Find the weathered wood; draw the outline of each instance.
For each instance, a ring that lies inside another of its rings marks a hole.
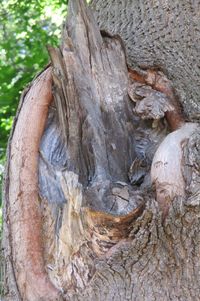
[[[184,121],[184,117],[176,98],[174,89],[170,81],[160,72],[150,71],[146,72],[144,77],[140,79],[140,83],[137,82],[130,85],[129,90],[129,95],[135,103],[136,101],[135,112],[144,119],[152,119],[157,121],[165,116],[170,128],[175,131],[167,136],[158,147],[153,158],[151,168],[151,181],[152,185],[155,185],[156,193],[156,197],[164,216],[166,216],[172,201],[176,196],[186,197],[186,182],[184,178],[185,160],[183,153],[183,149],[185,148],[189,138],[197,131],[199,131],[199,125],[196,123],[187,123]],[[135,72],[131,72],[131,77],[135,79]],[[144,82],[148,83],[151,87],[144,85]],[[157,91],[153,90],[153,86]]]
[[[64,27],[61,47],[56,49],[49,47],[53,73],[53,90],[54,100],[47,115],[47,108],[51,101],[49,70],[42,73],[22,99],[18,117],[15,122],[9,145],[8,162],[5,184],[5,209],[4,246],[9,242],[6,252],[7,272],[11,272],[7,280],[8,288],[7,299],[22,300],[92,300],[148,300],[199,300],[200,288],[199,278],[200,266],[199,258],[200,244],[199,223],[200,209],[199,165],[200,147],[200,133],[198,124],[186,124],[179,110],[171,84],[161,73],[150,70],[141,73],[128,71],[123,45],[119,37],[112,37],[99,31],[91,12],[84,0],[72,0],[69,5],[69,17]],[[167,172],[170,188],[164,186],[166,193],[158,206],[160,196],[158,192],[159,185],[152,186],[152,182],[163,184],[166,176],[161,165],[158,173],[153,164],[150,175],[151,162],[156,163],[161,159],[167,160],[176,159],[176,163],[168,162],[170,167]],[[166,119],[172,129],[182,128],[165,137],[169,132]],[[180,141],[179,145],[169,145],[169,141]],[[160,122],[154,122],[151,118],[161,118]],[[129,96],[134,99],[136,94],[136,106]],[[173,172],[174,165],[178,167],[177,171]],[[29,120],[30,124],[28,128],[25,121]],[[48,79],[43,81],[48,72]],[[151,120],[140,120],[146,118]]]
[[[69,160],[63,167],[72,173],[60,172],[60,182],[68,183],[76,176],[76,184],[73,189],[69,184],[63,187],[68,204],[63,203],[57,229],[57,239],[52,254],[60,254],[53,257],[50,273],[52,279],[60,288],[65,290],[67,300],[159,300],[162,296],[165,300],[183,298],[192,294],[190,287],[191,282],[197,286],[198,281],[193,274],[189,285],[177,277],[181,272],[180,267],[183,257],[176,256],[176,252],[181,252],[182,248],[179,232],[174,230],[175,224],[183,222],[183,216],[192,214],[182,193],[186,191],[191,184],[186,188],[180,185],[181,194],[176,189],[175,177],[171,172],[169,195],[161,203],[161,208],[165,214],[165,205],[170,212],[164,223],[154,200],[154,193],[148,189],[148,167],[144,168],[146,177],[141,186],[131,186],[127,177],[131,161],[126,162],[132,148],[132,160],[143,159],[146,155],[151,163],[156,148],[166,133],[166,129],[151,129],[151,123],[141,122],[132,111],[133,106],[127,98],[129,82],[125,59],[121,43],[116,37],[100,36],[89,12],[83,8],[83,1],[72,1],[70,8],[70,16],[63,35],[63,43],[60,49],[49,49],[54,69],[54,88],[55,102],[62,134],[59,139],[65,143]],[[153,72],[144,80],[158,92],[148,89],[147,98],[152,94],[149,118],[158,118],[153,113],[157,105],[164,111],[159,118],[171,112],[167,118],[173,130],[184,123],[176,104],[170,82],[158,76],[157,81],[152,82]],[[184,161],[188,159],[181,154],[175,162],[185,170]],[[131,210],[131,199],[134,206],[141,204],[140,217]],[[185,247],[185,256],[189,259],[191,250]],[[130,144],[126,142],[129,134],[133,139]],[[183,176],[180,171],[178,179],[182,184]],[[46,196],[50,201],[54,199],[49,192]],[[180,283],[176,289],[173,285],[174,281]],[[167,103],[167,97],[172,98],[172,103]],[[133,175],[137,173],[133,164]],[[73,209],[67,209],[70,202]],[[180,145],[185,153],[185,145]],[[173,156],[174,149],[168,152]],[[58,178],[59,171],[53,174]],[[183,284],[186,291],[180,290]],[[129,199],[129,206],[124,207]],[[198,228],[198,217],[195,223]],[[169,208],[171,202],[174,207]],[[190,227],[184,231],[191,231]],[[152,155],[148,154],[151,148]],[[162,275],[165,270],[167,275]]]
[[[185,117],[183,111],[183,109],[178,100],[178,97],[172,82],[161,72],[150,69],[146,71],[140,71],[138,72],[129,68],[129,73],[131,78],[137,82],[133,84],[133,88],[129,87],[129,95],[132,99],[131,94],[134,93],[133,100],[135,95],[136,98],[145,98],[137,104],[135,109],[136,113],[144,119],[152,119],[156,120],[161,118],[165,116],[169,126],[171,130],[175,130],[182,126],[185,122]],[[144,86],[144,84],[148,85],[150,86]],[[140,84],[136,83],[139,82]],[[153,88],[154,90],[150,89]]]

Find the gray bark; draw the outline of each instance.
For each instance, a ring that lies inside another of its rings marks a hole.
[[[146,1],[132,0],[119,1],[113,0],[93,0],[92,4],[99,26],[112,34],[116,34],[120,35],[125,45],[127,56],[128,64],[133,67],[140,67],[144,68],[155,67],[164,71],[173,82],[184,108],[185,113],[191,118],[195,118],[199,119],[200,110],[199,99],[200,88],[199,84],[200,70],[199,62],[200,42],[200,12],[199,8],[200,4],[199,0],[189,1],[191,0],[169,0],[165,1],[155,0]]]
[[[62,44],[58,49],[48,47],[53,71],[53,88],[54,102],[50,105],[45,128],[40,142],[39,151],[33,161],[37,161],[38,186],[32,190],[40,195],[40,202],[31,192],[29,197],[23,198],[25,186],[30,187],[23,177],[30,171],[26,164],[21,164],[20,154],[24,158],[32,152],[23,144],[27,136],[22,114],[34,113],[32,102],[39,76],[22,97],[18,115],[15,121],[8,148],[8,161],[4,189],[4,241],[6,265],[6,281],[7,285],[6,300],[32,301],[46,300],[101,300],[136,300],[140,301],[167,300],[199,300],[200,290],[200,236],[199,232],[200,220],[200,165],[200,133],[198,124],[189,123],[168,136],[169,129],[164,118],[166,112],[175,110],[172,99],[148,86],[148,94],[144,96],[141,102],[134,104],[131,99],[146,92],[140,89],[136,96],[135,83],[129,77],[123,43],[119,37],[112,37],[105,33],[101,34],[90,11],[83,0],[72,0],[69,5],[69,17],[63,31]],[[156,52],[153,60],[145,44],[140,37],[141,32],[151,32],[147,20],[145,25],[146,16],[150,16],[154,7],[158,13],[162,9],[156,5],[147,7],[147,2],[141,5],[135,1],[92,1],[104,26],[106,16],[108,25],[105,29],[115,34],[119,29],[126,46],[128,63],[132,66],[161,67],[174,82],[187,113],[193,113],[196,92],[195,82],[178,76],[185,67],[178,64],[165,50],[169,43],[160,42],[158,49],[166,55],[164,64],[162,66],[160,52]],[[158,165],[152,165],[161,162],[167,157],[169,167],[167,177],[163,181],[162,166],[155,180],[155,187],[152,187],[150,171]],[[136,30],[137,46],[134,53],[128,46],[131,41],[132,24]],[[164,201],[167,205],[167,212],[163,211],[163,198],[159,206],[159,183],[164,191]],[[42,219],[42,231],[35,232],[35,218]],[[27,266],[32,267],[31,278],[24,273],[23,266],[29,273]],[[25,180],[23,187],[17,184],[18,178]],[[187,93],[191,96],[190,104],[185,102]],[[35,128],[35,123],[29,125],[30,134]],[[117,6],[121,12],[122,19],[118,19]],[[34,236],[37,249],[30,240]],[[48,283],[40,283],[40,279],[48,279]],[[20,138],[17,148],[15,136]],[[127,15],[136,23],[128,22]],[[177,49],[183,49],[177,41]],[[152,124],[152,115],[157,122]],[[152,24],[157,22],[157,15]],[[186,84],[190,85],[187,92]],[[28,207],[33,213],[29,214]],[[119,23],[126,19],[126,23]],[[177,172],[173,172],[175,165]],[[16,171],[19,177],[15,178]]]

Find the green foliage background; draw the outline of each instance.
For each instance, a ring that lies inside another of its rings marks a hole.
[[[1,202],[1,189],[3,170],[5,159],[6,146],[13,119],[15,115],[21,93],[24,88],[31,80],[37,72],[43,68],[48,61],[48,54],[46,48],[46,44],[57,45],[60,35],[60,28],[67,11],[67,0],[1,0],[0,13],[0,204]]]

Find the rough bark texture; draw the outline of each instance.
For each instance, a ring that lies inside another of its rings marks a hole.
[[[120,38],[101,33],[96,25],[91,12],[86,6],[84,0],[72,0],[69,5],[69,17],[63,31],[62,44],[59,49],[49,48],[53,72],[53,89],[54,101],[51,106],[47,118],[47,106],[51,101],[50,85],[43,81],[46,71],[40,75],[24,95],[14,125],[9,144],[7,172],[5,177],[4,242],[7,267],[7,300],[39,301],[60,300],[103,301],[134,300],[142,301],[164,300],[199,300],[200,290],[200,263],[199,259],[200,245],[200,173],[200,133],[198,124],[191,123],[185,124],[174,102],[174,94],[169,81],[159,73],[161,81],[152,83],[150,79],[142,77],[142,85],[129,77],[123,45]],[[168,135],[169,131],[166,121],[174,125],[174,116],[179,116],[174,132]],[[150,63],[141,51],[141,58],[136,50],[138,62]],[[115,3],[122,7],[124,2],[116,1],[113,5],[113,13],[116,12]],[[173,172],[173,166],[177,166],[177,170]],[[160,84],[164,78],[164,87]],[[27,129],[27,120],[31,121]],[[125,24],[127,33],[129,25]],[[131,6],[137,5],[135,0]],[[40,222],[42,217],[42,232]]]
[[[181,0],[168,0],[164,1],[156,0],[146,0],[142,1],[138,0],[126,0],[122,1],[110,0],[92,0],[92,8],[94,9],[98,24],[100,25],[101,29],[105,30],[112,34],[116,34],[120,35],[125,45],[128,63],[132,67],[144,67],[142,68],[156,67],[164,71],[173,82],[184,108],[185,112],[191,118],[195,115],[199,120],[200,109],[199,100],[200,88],[199,84],[200,70],[199,60],[200,46],[200,12],[199,8],[200,4],[200,0]]]

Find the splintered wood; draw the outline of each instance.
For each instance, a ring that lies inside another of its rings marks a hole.
[[[5,178],[5,209],[4,244],[6,248],[5,255],[7,263],[7,300],[26,301],[74,300],[78,301],[109,300],[185,300],[182,291],[187,291],[188,300],[192,300],[191,285],[184,281],[189,276],[193,286],[198,292],[200,238],[199,203],[199,161],[200,137],[198,124],[185,122],[171,83],[163,73],[152,70],[128,70],[123,44],[120,38],[100,31],[89,8],[83,0],[74,0],[69,2],[69,16],[63,30],[62,45],[58,48],[48,47],[52,65],[36,78],[23,96],[10,139],[7,170]],[[187,274],[183,269],[184,262]]]

